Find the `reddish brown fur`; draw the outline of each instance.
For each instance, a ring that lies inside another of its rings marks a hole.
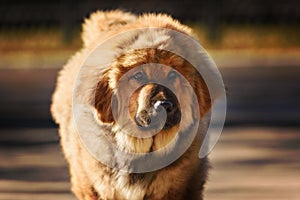
[[[112,99],[113,90],[109,87],[108,78],[105,74],[101,77],[96,89],[95,100],[95,107],[98,111],[100,120],[103,122],[108,123],[110,123],[114,121],[114,119],[112,115],[112,108],[111,101],[106,99]],[[105,93],[105,99],[104,96],[103,96]]]
[[[112,68],[117,68],[117,74],[115,74],[116,80],[117,81],[121,78],[123,74],[137,66],[149,63],[157,63],[172,67],[183,75],[190,83],[193,87],[198,99],[200,115],[198,118],[202,118],[211,108],[211,101],[208,89],[203,79],[199,73],[189,62],[182,58],[169,52],[163,50],[151,49],[141,49],[139,50],[135,50],[129,53],[118,58],[116,62],[112,66]],[[104,122],[113,122],[113,118],[111,108],[111,101],[107,101],[103,97],[104,93],[107,99],[111,99],[112,95],[112,90],[109,86],[109,77],[107,77],[107,73],[103,73],[105,74],[101,77],[97,88],[95,100],[95,106],[101,114],[100,119]],[[130,105],[132,105],[130,108],[133,109],[132,106],[136,106],[136,93],[131,100]],[[155,71],[159,74],[154,74],[151,76],[160,76],[163,69]],[[195,113],[195,118],[199,114]],[[130,64],[128,67],[128,62]]]
[[[156,171],[135,175],[137,174],[122,173],[117,170],[109,168],[93,158],[83,146],[79,137],[75,130],[72,114],[72,96],[76,78],[80,70],[81,64],[89,55],[90,50],[100,42],[104,41],[114,35],[129,30],[151,27],[168,28],[181,32],[188,35],[192,35],[191,30],[168,16],[150,14],[139,17],[119,11],[99,12],[94,14],[85,22],[83,36],[85,47],[72,58],[60,73],[56,90],[53,97],[53,103],[51,109],[55,121],[59,124],[62,148],[70,167],[72,190],[80,200],[110,199],[119,200],[128,199],[171,200],[202,199],[203,188],[207,178],[208,162],[207,158],[198,159],[198,154],[203,138],[196,138],[188,149],[178,160],[166,167]],[[139,49],[124,54],[114,61],[99,78],[97,83],[91,83],[91,88],[96,87],[95,101],[94,105],[98,113],[98,117],[100,122],[99,126],[109,123],[114,123],[112,112],[111,98],[113,94],[113,89],[111,85],[117,83],[121,76],[129,70],[144,63],[160,63],[174,68],[188,80],[196,93],[200,107],[200,113],[194,113],[193,118],[201,118],[209,111],[211,104],[207,87],[203,79],[186,60],[167,51],[151,49]],[[118,142],[119,148],[135,152],[147,152],[162,148],[176,135],[176,127],[169,130],[162,131],[153,138],[136,138],[125,136],[120,132],[111,132],[111,137]],[[186,104],[180,105],[183,112],[195,102],[191,97],[186,97]],[[129,111],[133,113],[138,109],[134,105]],[[91,81],[87,78],[87,82]]]

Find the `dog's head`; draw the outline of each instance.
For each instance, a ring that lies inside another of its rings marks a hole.
[[[208,89],[202,77],[192,65],[184,59],[168,51],[155,49],[139,49],[128,52],[117,59],[108,70],[103,73],[99,80],[96,91],[95,102],[95,107],[98,112],[98,117],[101,122],[115,124],[118,117],[118,125],[115,131],[115,135],[118,145],[127,150],[135,152],[147,152],[159,149],[168,144],[178,131],[179,125],[181,130],[187,129],[196,119],[201,119],[209,110],[211,106],[211,101]],[[150,138],[142,138],[144,133],[151,131],[158,132]],[[129,134],[124,134],[125,129],[127,133],[134,132],[130,134],[141,136],[141,138],[136,138]]]

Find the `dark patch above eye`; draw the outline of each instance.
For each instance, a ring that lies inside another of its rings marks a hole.
[[[140,82],[141,81],[145,80],[146,78],[145,74],[141,72],[138,72],[131,77],[132,78]]]
[[[172,72],[169,72],[168,77],[169,80],[173,80],[177,78],[178,77],[178,73],[174,71],[170,71]]]

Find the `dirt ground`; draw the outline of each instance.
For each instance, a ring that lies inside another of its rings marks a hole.
[[[293,128],[247,127],[232,127],[230,128],[225,128],[217,144],[210,155],[211,161],[213,168],[210,172],[210,177],[206,188],[205,199],[210,200],[244,199],[269,200],[300,200],[300,129]],[[67,200],[76,198],[69,191],[69,182],[67,166],[60,151],[56,129],[47,128],[45,129],[37,129],[1,130],[0,145],[0,200],[23,200],[28,199],[35,200],[42,199],[47,200],[54,199]]]
[[[213,167],[210,174],[210,180],[207,186],[206,199],[215,200],[239,199],[282,200],[300,200],[300,129],[278,128],[231,128],[225,130],[210,156]]]

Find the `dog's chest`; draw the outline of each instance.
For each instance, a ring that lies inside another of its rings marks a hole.
[[[143,174],[131,174],[120,176],[117,181],[118,188],[117,191],[118,195],[118,199],[142,200],[159,199],[169,199],[168,194],[170,190],[174,190],[176,187],[176,181],[172,182],[171,180],[176,180],[176,175],[168,173],[164,172],[154,172]],[[176,200],[175,198],[171,200]]]

